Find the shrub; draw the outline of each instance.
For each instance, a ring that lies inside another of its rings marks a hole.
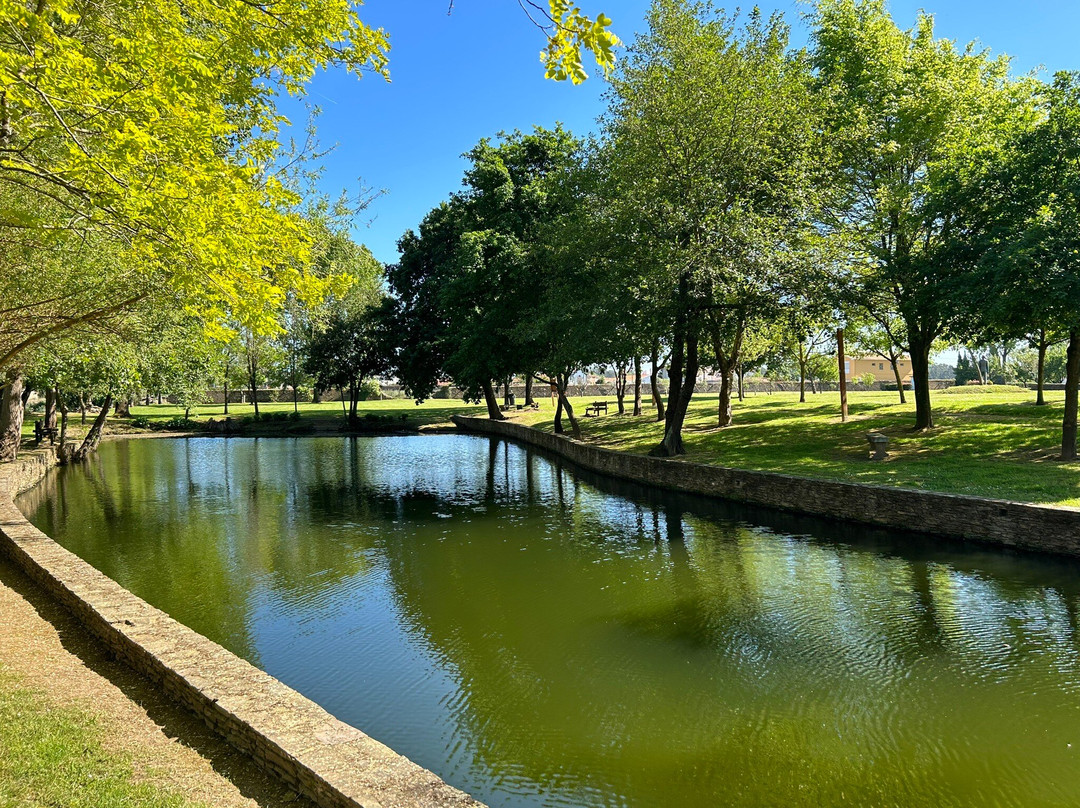
[[[877,380],[873,373],[867,372],[858,377],[856,381],[860,384],[868,388],[872,387],[877,381]]]
[[[367,379],[361,383],[359,390],[359,397],[360,401],[381,400],[381,387],[376,379]]]

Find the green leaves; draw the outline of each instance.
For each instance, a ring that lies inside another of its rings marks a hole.
[[[545,66],[545,77],[558,81],[568,80],[577,85],[589,78],[582,61],[582,51],[591,52],[606,77],[615,66],[615,49],[623,43],[610,29],[612,20],[601,12],[595,20],[583,14],[580,9],[566,0],[549,0],[549,25],[543,27],[548,34],[548,45],[541,53],[541,59]]]
[[[291,290],[306,297],[322,295],[332,284],[308,270],[310,242],[295,210],[299,198],[274,175],[279,122],[273,99],[277,92],[300,94],[315,70],[333,64],[358,72],[386,73],[388,41],[384,32],[361,24],[348,0],[278,0],[272,4],[194,0],[180,5],[164,0],[76,3],[66,0],[38,4],[0,0],[0,228],[20,227],[14,236],[31,242],[43,234],[110,243],[115,266],[97,278],[100,284],[124,284],[133,273],[167,283],[189,309],[215,319],[229,317],[259,331],[273,330],[275,315]],[[22,270],[4,239],[0,259]],[[22,336],[32,340],[34,331],[27,320]]]

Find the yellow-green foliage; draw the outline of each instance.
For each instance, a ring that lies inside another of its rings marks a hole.
[[[256,329],[270,330],[288,292],[316,299],[336,282],[309,271],[309,240],[296,209],[298,198],[273,172],[281,117],[274,106],[277,92],[299,94],[316,70],[335,63],[353,71],[386,72],[388,41],[382,31],[363,25],[349,0],[280,0],[272,5],[194,0],[180,4],[161,0],[0,2],[0,230],[18,234],[17,251],[6,238],[0,257],[9,272],[37,276],[44,234],[66,233],[107,242],[111,261],[94,269],[97,287],[119,286],[110,303],[134,303],[166,285],[188,309],[215,319],[229,318]],[[14,358],[6,354],[50,320],[78,317],[106,303],[96,298],[73,310],[44,311],[20,324],[21,331],[0,343],[0,367]],[[53,297],[84,288],[84,278],[68,281],[59,269],[48,278]],[[151,279],[141,287],[130,282],[132,276]],[[4,303],[15,307],[25,301],[8,297]],[[29,302],[41,298],[19,287]]]

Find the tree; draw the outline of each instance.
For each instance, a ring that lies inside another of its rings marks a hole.
[[[785,341],[785,348],[798,368],[800,387],[800,403],[805,403],[805,391],[806,381],[810,379],[812,392],[817,394],[815,380],[830,377],[823,368],[822,356],[825,349],[831,345],[835,347],[834,330],[826,325],[796,320]]]
[[[585,15],[568,0],[549,0],[547,10],[532,0],[526,0],[522,7],[530,18],[547,36],[549,42],[541,54],[547,78],[559,81],[570,79],[576,85],[589,78],[581,61],[582,50],[591,52],[605,75],[609,74],[615,63],[614,49],[622,44],[618,37],[609,30],[612,20],[601,13],[594,19]]]
[[[972,47],[958,52],[951,41],[935,39],[932,17],[921,13],[914,28],[902,31],[888,15],[884,0],[819,0],[813,19],[813,59],[822,91],[830,99],[828,132],[840,158],[845,197],[837,208],[836,226],[849,232],[865,262],[862,267],[870,287],[889,291],[904,325],[912,363],[916,404],[915,429],[933,427],[928,375],[931,346],[947,329],[955,309],[951,306],[947,272],[941,272],[942,251],[954,248],[953,214],[929,204],[932,189],[973,151],[1004,140],[1015,125],[1028,117],[1028,85],[1009,81],[1007,59],[993,59]]]
[[[385,337],[379,332],[386,322],[378,309],[373,308],[352,314],[342,312],[334,315],[326,328],[311,341],[304,368],[323,389],[340,388],[349,395],[348,421],[355,422],[364,381],[384,372],[388,366],[384,347]]]
[[[98,282],[130,275],[170,283],[189,306],[216,320],[228,315],[258,329],[271,321],[290,287],[317,296],[321,286],[305,274],[307,239],[294,211],[297,200],[272,171],[279,120],[273,97],[280,91],[299,95],[315,70],[335,63],[353,71],[385,72],[387,41],[382,31],[365,26],[345,0],[275,2],[272,14],[259,4],[235,4],[151,2],[124,4],[58,2],[6,5],[0,14],[0,228],[64,238],[100,237],[115,245],[123,272],[110,272]],[[57,288],[43,289],[14,304],[33,308],[64,300],[64,319],[25,319],[20,339],[0,355],[0,367],[7,367],[18,353],[53,333],[139,302],[139,289],[123,298],[112,288],[106,302],[67,296],[82,288],[72,279]]]
[[[640,286],[649,290],[653,318],[666,323],[664,342],[671,346],[669,398],[663,440],[653,453],[665,456],[683,454],[682,429],[699,368],[701,342],[708,339],[708,312],[748,310],[758,298],[776,298],[795,251],[806,234],[817,199],[816,173],[820,168],[817,114],[805,59],[788,49],[789,30],[778,15],[766,21],[754,10],[740,26],[735,19],[716,15],[709,5],[671,0],[656,0],[649,13],[649,31],[639,37],[613,79],[605,125],[615,189],[611,202],[622,210],[637,252]],[[725,348],[734,365],[731,342]]]
[[[562,198],[553,192],[553,180],[573,166],[579,144],[568,132],[560,128],[505,134],[497,144],[485,139],[469,152],[470,165],[465,176],[465,190],[427,215],[418,234],[410,231],[400,240],[401,262],[388,270],[389,289],[395,300],[394,331],[400,335],[395,358],[396,372],[406,390],[417,399],[426,398],[442,378],[450,377],[469,400],[485,400],[490,418],[502,418],[494,388],[520,373],[538,374],[546,347],[525,324],[534,317],[546,271],[541,264],[545,255],[540,235],[543,227],[558,214]]]
[[[993,318],[1008,332],[1010,323],[1025,321],[1026,326],[1067,334],[1065,410],[1062,427],[1061,456],[1064,461],[1077,459],[1077,404],[1080,391],[1080,73],[1060,73],[1038,94],[1040,118],[1035,127],[1017,132],[1003,149],[985,156],[971,172],[958,178],[941,200],[961,212],[969,247],[963,255],[967,273],[963,276],[968,288],[982,288],[994,301]]]
[[[899,369],[899,361],[904,355],[904,346],[906,342],[903,320],[898,316],[889,314],[888,309],[873,307],[869,309],[869,317],[867,321],[857,324],[854,329],[847,329],[850,341],[853,348],[865,355],[876,355],[888,361],[893,372],[899,393],[899,403],[905,404],[906,400],[903,381]]]

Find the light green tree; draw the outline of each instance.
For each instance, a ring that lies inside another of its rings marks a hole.
[[[996,146],[1031,118],[1031,82],[1010,80],[1007,58],[994,58],[972,46],[958,51],[953,42],[935,37],[932,16],[920,14],[913,29],[900,29],[889,15],[884,0],[820,0],[812,17],[813,60],[822,93],[829,99],[828,131],[842,166],[836,177],[846,195],[836,209],[835,225],[847,233],[855,251],[851,262],[859,268],[859,281],[893,295],[893,309],[902,317],[913,368],[916,408],[915,429],[933,427],[929,385],[929,357],[934,341],[946,331],[954,312],[946,274],[939,271],[939,252],[953,243],[954,223],[951,214],[926,204],[938,182],[961,170],[972,153]]]
[[[648,14],[649,30],[637,39],[614,76],[604,129],[611,148],[611,169],[618,186],[611,202],[625,211],[640,250],[635,264],[653,303],[651,316],[666,323],[666,341],[671,347],[669,396],[663,441],[653,452],[662,455],[683,454],[682,428],[699,369],[701,342],[708,339],[709,312],[748,310],[758,298],[775,299],[791,275],[817,205],[819,173],[824,163],[816,99],[811,91],[809,67],[802,54],[789,49],[789,28],[778,15],[766,20],[755,10],[741,20],[716,14],[708,4],[673,0],[656,0]],[[729,342],[724,351],[731,366],[736,328],[727,328]]]

